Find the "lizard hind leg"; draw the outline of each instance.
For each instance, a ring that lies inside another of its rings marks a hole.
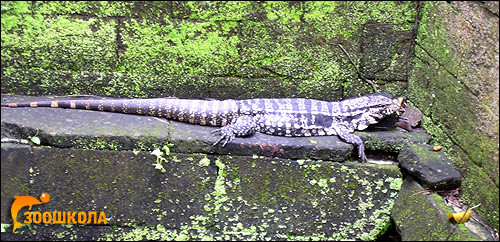
[[[220,138],[211,146],[214,146],[221,142],[223,147],[228,143],[229,143],[236,137],[243,136],[247,136],[252,134],[256,132],[256,123],[253,116],[245,115],[246,116],[241,116],[237,118],[230,124],[222,127],[222,128],[212,131],[212,134],[216,133],[220,133]]]

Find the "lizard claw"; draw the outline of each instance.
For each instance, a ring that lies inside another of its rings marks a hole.
[[[235,121],[231,124],[222,127],[222,128],[212,131],[212,134],[216,133],[220,133],[221,137],[212,145],[214,146],[223,141],[222,147],[234,140],[235,136],[244,136],[252,134],[257,130],[255,128],[256,124],[253,116],[241,116]]]
[[[363,144],[359,144],[358,147],[358,154],[361,159],[361,160],[363,163],[367,161],[367,158],[364,151],[365,149],[364,150],[364,146]]]
[[[224,141],[221,146],[223,147],[228,143],[232,141],[235,137],[235,135],[229,128],[223,127],[223,128],[212,131],[212,134],[216,133],[220,133],[221,135],[221,137],[211,146],[215,146],[222,141]]]

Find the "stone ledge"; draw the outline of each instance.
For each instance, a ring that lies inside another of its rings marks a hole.
[[[190,216],[197,215],[208,216],[203,207],[204,197],[211,192],[217,176],[217,169],[212,166],[200,166],[198,162],[207,156],[201,154],[195,155],[177,154],[169,158],[168,164],[163,163],[166,173],[155,170],[154,164],[156,160],[155,156],[145,152],[134,153],[130,151],[104,151],[34,147],[2,143],[2,183],[2,206],[1,215],[2,223],[12,223],[10,208],[14,200],[13,196],[17,196],[21,194],[39,197],[41,193],[46,192],[50,194],[51,200],[42,206],[33,206],[33,211],[98,211],[105,211],[109,223],[124,226],[135,224],[156,225],[160,216],[163,226],[180,228],[180,224],[190,223]],[[24,208],[18,213],[18,221],[22,218],[21,214],[28,210]],[[161,211],[168,211],[165,215]]]
[[[238,138],[224,147],[211,145],[218,139],[210,134],[216,127],[196,125],[152,117],[105,112],[83,110],[48,108],[8,108],[2,107],[2,137],[18,139],[25,139],[36,134],[41,140],[43,145],[65,148],[81,148],[119,150],[152,150],[156,147],[161,147],[168,142],[175,144],[172,151],[180,153],[194,153],[244,155],[250,156],[259,155],[292,159],[304,159],[325,160],[341,162],[352,159],[357,160],[355,147],[342,141],[336,136],[294,137],[281,137],[257,133],[251,136]],[[423,133],[411,133],[394,130],[369,130],[356,133],[363,139],[367,150],[390,152],[398,152],[406,143],[427,143],[431,137]],[[40,100],[56,100],[49,97],[17,97],[3,96],[1,102],[12,102]]]

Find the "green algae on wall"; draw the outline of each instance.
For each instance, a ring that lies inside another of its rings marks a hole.
[[[237,96],[242,97],[306,97],[336,101],[344,96],[360,95],[370,91],[369,87],[357,93],[345,91],[345,87],[359,82],[356,72],[336,44],[341,42],[357,60],[366,59],[359,46],[364,25],[375,22],[389,24],[399,31],[410,31],[415,13],[413,2],[224,2],[217,1],[187,2],[91,2],[84,1],[42,2],[23,2],[3,1],[2,6],[2,92],[7,93],[52,94],[90,94],[127,97],[156,97],[160,96],[233,98],[231,90],[252,90]],[[401,92],[402,86],[389,84],[391,91]],[[384,90],[384,82],[379,82]]]
[[[402,182],[398,168],[390,166],[379,167],[371,166],[360,166],[356,164],[343,164],[311,161],[299,162],[284,160],[265,159],[254,162],[255,158],[239,157],[224,157],[220,159],[225,165],[227,172],[225,176],[224,189],[226,195],[219,214],[220,228],[224,231],[235,231],[245,232],[244,228],[253,228],[251,233],[288,233],[300,236],[311,235],[319,238],[342,239],[354,239],[373,240],[386,229],[390,211]]]
[[[478,55],[488,59],[495,50],[494,41],[498,43],[498,30],[490,31],[498,28],[498,20],[490,22],[487,17],[480,19],[482,9],[477,3],[459,3],[455,6],[442,2],[424,2],[416,41],[414,65],[409,81],[409,100],[424,113],[423,125],[434,138],[433,143],[443,145],[445,150],[461,173],[462,177],[461,197],[468,203],[483,204],[477,211],[480,216],[498,230],[499,213],[498,166],[498,107],[493,104],[498,102],[498,88],[494,87],[494,71],[490,70],[490,65],[498,64],[498,58],[490,59],[491,64],[477,63]],[[463,16],[477,16],[474,27]],[[477,54],[477,48],[485,49],[483,54]]]

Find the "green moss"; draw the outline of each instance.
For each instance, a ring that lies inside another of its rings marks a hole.
[[[498,175],[489,173],[494,170],[498,163],[492,162],[496,159],[491,151],[498,149],[498,142],[477,129],[478,117],[478,112],[473,100],[478,99],[464,83],[469,83],[467,73],[471,71],[460,62],[461,51],[469,53],[468,48],[457,50],[452,36],[456,35],[455,28],[451,29],[449,23],[459,18],[458,13],[447,4],[435,2],[424,3],[416,41],[414,66],[409,79],[409,100],[424,113],[423,126],[433,137],[433,145],[443,145],[443,149],[463,176],[461,195],[467,204],[475,196],[474,203],[490,204],[482,207],[483,211],[479,211],[480,216],[498,230],[498,188],[494,184],[498,179]],[[465,104],[456,102],[457,98],[470,101]]]
[[[32,4],[9,2],[2,2],[3,11],[2,26],[2,70],[7,78],[2,79],[12,93],[74,94],[89,93],[100,95],[129,97],[172,96],[199,96],[200,92],[205,93],[212,88],[228,90],[223,92],[207,93],[218,97],[231,98],[231,90],[248,90],[256,96],[297,96],[331,100],[338,100],[342,94],[342,84],[356,78],[356,73],[343,56],[326,44],[340,36],[349,39],[349,45],[358,46],[357,39],[351,37],[359,34],[363,25],[370,21],[392,23],[404,29],[411,25],[408,21],[414,13],[413,3],[380,3],[368,2],[354,3],[286,2],[177,2],[155,3],[107,2],[39,2]],[[25,78],[25,73],[14,74],[20,70],[37,73],[50,70],[51,74],[58,75],[62,70],[73,74],[62,78],[47,77],[47,72]],[[212,78],[190,78],[186,76],[235,77],[228,85]],[[275,78],[281,82],[270,85],[260,78]],[[353,16],[344,16],[341,11],[350,12]],[[27,88],[36,84],[37,89]]]
[[[218,169],[217,177],[214,185],[213,192],[210,194],[213,200],[209,201],[211,203],[206,204],[204,208],[206,212],[210,212],[210,214],[217,222],[218,218],[218,214],[221,212],[221,207],[228,198],[226,191],[226,180],[227,174],[225,170],[226,165],[218,158],[215,163],[215,164]]]
[[[22,194],[29,194],[30,192],[30,184],[29,184],[24,181],[20,181],[19,178],[15,177],[9,177],[9,182],[13,188],[15,188],[17,193]],[[30,174],[30,176],[31,178],[32,174]],[[30,183],[31,183],[31,179],[30,179]]]
[[[103,1],[97,2],[75,1],[63,1],[57,2],[35,3],[33,7],[38,12],[43,14],[52,15],[52,14],[65,15],[77,14],[84,15],[89,15],[91,14],[100,17],[125,16],[130,16],[134,7],[133,2],[121,1]]]
[[[281,24],[285,24],[297,22],[301,22],[301,15],[303,15],[303,9],[302,4],[298,3],[293,3],[277,1],[271,1],[269,2],[264,2],[263,6],[266,12],[267,19],[272,20],[277,20],[277,22]]]
[[[356,206],[351,204],[353,210],[366,215],[368,218],[360,218],[352,223],[348,223],[335,226],[334,233],[329,235],[315,234],[311,237],[318,238],[353,238],[352,226],[356,225],[358,229],[364,228],[370,224],[377,224],[375,229],[366,233],[361,237],[374,239],[386,225],[390,209],[395,198],[383,206],[379,212],[371,213],[377,202],[371,197],[377,184],[366,178],[361,176],[358,170],[347,166],[332,166],[311,161],[305,161],[300,165],[296,162],[290,163],[283,161],[276,167],[271,160],[269,166],[261,162],[253,165],[255,158],[244,161],[239,159],[227,162],[225,168],[228,169],[225,192],[229,195],[225,203],[229,207],[237,207],[236,210],[221,210],[221,215],[234,216],[234,223],[231,217],[220,225],[222,230],[240,231],[239,227],[245,227],[250,226],[247,216],[239,212],[242,206],[256,212],[261,221],[255,225],[258,231],[268,231],[269,226],[275,226],[278,231],[288,231],[292,227],[298,226],[296,216],[310,216],[296,214],[287,218],[287,206],[282,207],[278,204],[294,204],[299,203],[315,208],[313,214],[319,213],[317,218],[310,220],[317,224],[311,230],[322,229],[324,225],[320,221],[332,211],[337,211],[336,216],[343,216],[339,209],[348,195],[348,191],[352,192],[350,199],[355,201]],[[285,221],[293,220],[293,225],[288,225],[276,223],[278,218]],[[239,167],[237,174],[232,174],[232,167]],[[347,184],[348,189],[336,189],[343,184]],[[338,180],[343,182],[334,187]],[[309,237],[297,236],[296,239]],[[386,182],[385,186],[389,186],[390,182]],[[342,179],[333,179],[340,176]],[[246,177],[250,173],[252,177]],[[305,225],[308,229],[311,225]]]
[[[317,30],[324,34],[326,39],[336,38],[340,35],[347,39],[358,34],[362,26],[368,22],[393,23],[395,27],[401,30],[411,30],[412,24],[414,20],[415,12],[414,3],[408,2],[403,3],[393,2],[361,2],[354,4],[350,2],[319,2],[312,1],[305,3],[304,20],[308,23],[312,23]]]
[[[188,1],[184,2],[175,3],[172,10],[174,17],[184,19],[184,18],[200,20],[229,21],[242,21],[251,18],[248,13],[257,10],[257,3],[246,1],[230,1],[226,2],[222,1]]]
[[[237,35],[228,36],[223,31],[231,32],[236,27],[235,23],[217,23],[213,21],[205,22],[177,21],[169,21],[165,24],[158,23],[146,20],[140,21],[131,20],[124,22],[125,29],[122,31],[127,34],[123,36],[123,43],[128,46],[127,51],[122,55],[123,61],[119,71],[135,74],[153,74],[161,71],[162,74],[173,75],[204,75],[211,74],[212,69],[220,69],[227,64],[228,60],[234,59],[237,55],[236,46],[240,43]]]
[[[83,138],[79,138],[72,141],[72,144],[74,148],[81,149],[102,150],[118,150],[119,146],[115,141],[111,140],[103,139],[99,138],[91,139]]]
[[[202,158],[199,162],[198,165],[202,167],[207,166],[211,165],[210,164],[210,160],[206,157]]]

